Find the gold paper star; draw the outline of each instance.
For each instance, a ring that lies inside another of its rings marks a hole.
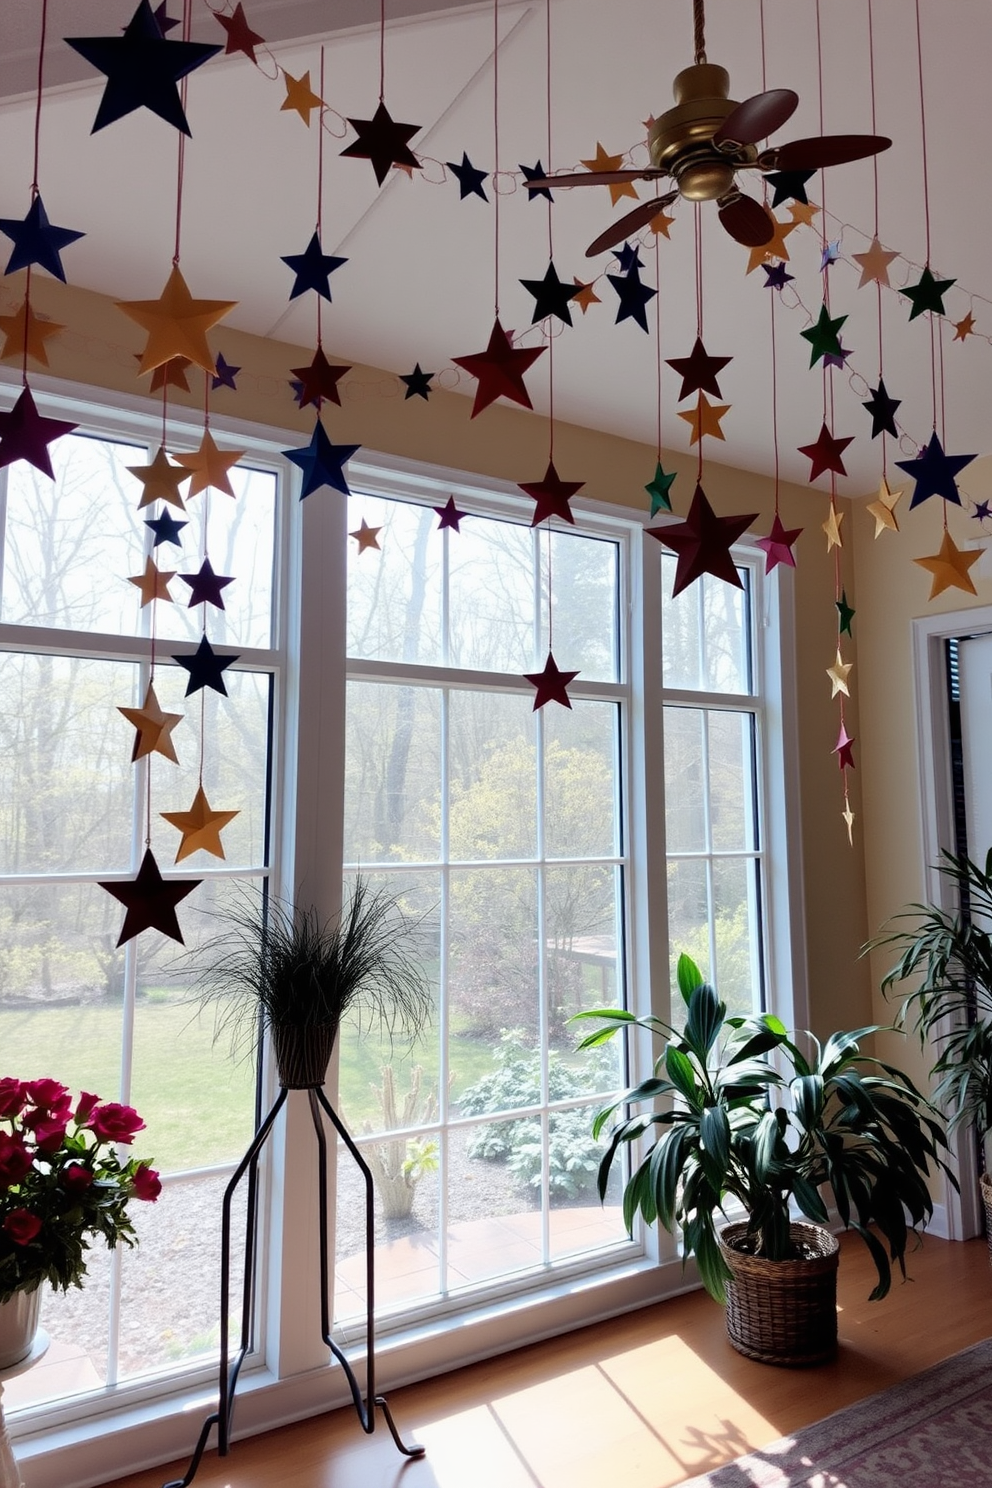
[[[873,281],[886,289],[890,287],[888,272],[889,264],[900,255],[896,252],[890,252],[883,249],[876,236],[867,252],[852,255],[854,261],[861,266],[861,276],[858,288],[864,287]]]
[[[601,143],[597,142],[595,158],[591,159],[582,159],[580,163],[592,172],[605,172],[614,171],[624,168],[622,153],[614,156],[607,155]],[[608,183],[612,206],[621,199],[628,196],[638,200],[633,182]]]
[[[832,689],[831,694],[832,699],[840,692],[849,697],[850,693],[847,681],[848,676],[853,667],[853,663],[844,663],[841,652],[838,646],[834,664],[825,671],[830,680]]]
[[[840,533],[840,528],[845,514],[832,505],[827,520],[822,524],[822,528],[827,538],[827,550],[828,554],[835,547],[843,547],[843,540]]]
[[[132,762],[156,752],[178,764],[178,760],[171,738],[171,732],[179,722],[183,721],[184,715],[164,713],[158,702],[153,683],[149,683],[143,707],[139,709],[118,707],[118,711],[136,728],[136,734],[132,755]]]
[[[206,332],[228,314],[238,303],[192,298],[178,266],[174,265],[167,282],[158,300],[117,302],[119,308],[148,332],[148,340],[139,365],[139,375],[149,372],[175,357],[184,356],[207,373],[215,374],[217,358],[210,352],[206,339]]]
[[[190,389],[186,374],[192,364],[187,357],[175,357],[155,368],[152,374],[150,393],[172,386],[189,393]],[[133,358],[140,363],[143,357],[138,352]]]
[[[849,805],[849,801],[845,800],[845,808],[842,813],[842,817],[846,825],[849,841],[849,845],[853,846],[853,825],[855,816]]]
[[[182,510],[185,504],[178,488],[190,477],[175,465],[171,464],[164,447],[160,446],[150,465],[126,467],[142,484],[143,490],[138,505],[139,511],[160,499]]]
[[[768,213],[775,226],[774,234],[771,240],[750,250],[749,262],[746,272],[749,274],[769,260],[778,259],[785,262],[789,261],[789,253],[785,243],[785,238],[794,231],[798,224],[794,221],[784,222],[776,218],[773,213]]]
[[[815,218],[820,212],[820,207],[811,202],[802,203],[794,201],[789,204],[788,209],[795,225],[805,225],[812,226]]]
[[[975,322],[973,314],[969,311],[961,321],[955,323],[955,341],[959,340],[964,341],[968,336],[972,335]]]
[[[0,361],[14,360],[23,361],[25,354],[45,367],[49,365],[45,343],[47,339],[63,330],[64,326],[53,321],[44,321],[35,315],[26,299],[13,314],[0,315],[0,330],[5,338]]]
[[[220,833],[239,812],[235,810],[216,811],[211,808],[201,784],[198,788],[190,809],[184,812],[160,812],[161,816],[183,834],[175,859],[176,864],[198,850],[204,850],[222,859],[226,856],[220,840]]]
[[[177,464],[192,474],[187,500],[209,488],[216,489],[234,498],[235,494],[228,477],[228,472],[244,454],[244,450],[219,450],[209,430],[205,428],[198,451],[174,455]]]
[[[932,600],[947,589],[956,588],[973,595],[977,592],[968,572],[981,556],[981,550],[966,552],[958,549],[949,532],[945,531],[938,555],[912,560],[932,575],[932,583],[929,599]]]
[[[129,577],[129,581],[138,588],[141,594],[141,609],[157,599],[174,602],[168,588],[169,581],[175,576],[177,571],[159,571],[150,556],[146,558],[144,574]]]
[[[894,509],[904,493],[905,487],[893,491],[889,488],[887,480],[884,476],[879,487],[877,499],[868,505],[867,510],[875,518],[875,540],[886,530],[900,531]]]
[[[379,550],[378,535],[382,527],[371,528],[363,518],[360,528],[348,534],[349,536],[355,538],[358,544],[358,553],[360,554],[369,548]]]
[[[690,445],[698,443],[703,436],[710,435],[721,440],[726,440],[721,428],[721,421],[732,405],[719,405],[711,404],[704,393],[700,392],[694,409],[679,412],[678,416],[688,422],[691,428]]]
[[[669,229],[674,224],[675,220],[674,216],[667,215],[664,211],[660,211],[655,217],[651,219],[648,225],[649,229],[656,235],[662,235],[668,240],[670,240],[670,234]]]
[[[306,124],[310,128],[310,116],[314,109],[323,109],[323,100],[311,90],[309,70],[299,78],[295,78],[283,68],[283,76],[286,88],[286,96],[280,107],[280,111],[296,111]]]
[[[574,303],[580,307],[584,315],[592,303],[601,303],[601,299],[595,292],[594,282],[584,283],[573,276],[574,282],[579,288],[574,298]]]

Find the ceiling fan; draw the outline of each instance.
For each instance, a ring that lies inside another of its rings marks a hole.
[[[676,189],[639,205],[607,228],[588,248],[585,256],[595,256],[640,230],[680,196],[692,201],[716,200],[721,223],[730,236],[746,247],[759,247],[774,238],[774,219],[762,203],[740,191],[735,175],[742,170],[801,174],[871,156],[890,147],[891,139],[874,135],[830,135],[799,139],[759,151],[758,143],[786,123],[799,103],[798,95],[790,89],[772,89],[738,103],[729,97],[730,77],[723,67],[707,62],[704,37],[705,21],[703,0],[693,0],[695,62],[676,76],[672,85],[676,104],[652,123],[649,135],[651,167],[586,172],[528,180],[528,187],[562,188],[615,184],[670,177]]]

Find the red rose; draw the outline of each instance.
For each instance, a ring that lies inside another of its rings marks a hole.
[[[99,1140],[124,1144],[130,1144],[137,1132],[145,1127],[145,1123],[133,1108],[112,1102],[94,1108],[89,1124]]]
[[[132,1179],[134,1194],[140,1200],[154,1202],[159,1196],[162,1190],[162,1184],[158,1172],[146,1164],[143,1164],[136,1169]]]
[[[21,1208],[11,1212],[3,1222],[3,1230],[9,1234],[16,1244],[26,1245],[37,1236],[42,1227],[41,1220],[27,1209]]]
[[[25,1089],[28,1099],[43,1111],[67,1110],[71,1103],[69,1092],[65,1086],[51,1078],[42,1078],[26,1084]]]
[[[21,1135],[12,1136],[0,1131],[0,1191],[5,1190],[21,1181],[32,1167],[32,1158],[25,1145]]]
[[[61,1118],[57,1116],[47,1116],[35,1125],[34,1132],[36,1143],[39,1151],[48,1154],[56,1153],[61,1146],[66,1133],[66,1123],[64,1113]]]
[[[23,1082],[12,1077],[5,1077],[0,1080],[0,1118],[17,1117],[23,1109],[26,1097],[26,1086]]]
[[[62,1180],[63,1186],[69,1193],[81,1193],[91,1186],[93,1182],[93,1174],[84,1166],[77,1163],[71,1163],[62,1171]]]
[[[83,1091],[80,1095],[74,1115],[75,1122],[79,1125],[87,1124],[92,1113],[99,1101],[99,1096]]]

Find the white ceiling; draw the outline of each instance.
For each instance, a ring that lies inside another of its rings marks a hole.
[[[494,208],[473,197],[463,200],[438,163],[468,157],[483,170],[494,168],[492,5],[434,11],[397,20],[398,0],[387,0],[386,100],[393,118],[422,125],[411,146],[426,160],[422,178],[392,172],[380,191],[368,162],[337,157],[352,133],[325,137],[323,249],[350,259],[332,278],[333,305],[324,309],[324,345],[339,357],[406,373],[415,362],[453,382],[451,358],[484,348],[494,311]],[[317,132],[280,107],[285,88],[242,57],[219,57],[190,78],[181,266],[194,295],[239,300],[229,323],[253,332],[314,345],[314,295],[288,302],[292,278],[280,257],[304,249],[316,216]],[[992,375],[992,196],[987,187],[992,10],[987,0],[922,0],[932,263],[935,273],[959,281],[945,303],[953,321],[972,308],[980,335],[943,346],[947,449],[985,454]],[[88,233],[63,255],[69,281],[121,298],[154,298],[165,282],[173,251],[177,133],[143,110],[91,136],[102,79],[53,86],[42,114],[40,183],[51,221]],[[574,167],[601,142],[613,154],[644,138],[643,120],[671,105],[671,77],[692,60],[691,0],[551,0],[554,166]],[[707,442],[707,457],[766,473],[772,469],[769,300],[761,271],[746,276],[747,252],[725,236],[709,203],[701,211],[706,347],[734,359],[722,375],[726,443]],[[654,442],[658,344],[629,321],[615,325],[616,295],[603,279],[600,304],[555,339],[555,406],[559,418]],[[893,265],[893,281],[916,282],[926,243],[914,6],[910,0],[872,0],[878,129],[896,142],[878,161],[880,237],[910,260]],[[802,227],[789,239],[796,284],[788,287],[777,318],[780,450],[783,476],[805,483],[810,464],[795,448],[817,438],[823,411],[823,381],[800,334],[821,298],[819,235]],[[547,158],[545,4],[500,0],[500,165],[506,171]],[[878,370],[875,290],[859,290],[857,266],[843,260],[830,270],[832,313],[850,315],[841,337],[854,351],[846,373],[834,373],[835,434],[854,434],[841,494],[872,492],[880,480],[880,448],[860,403]],[[22,216],[28,201],[34,102],[13,96],[23,77],[38,0],[6,0],[0,12],[1,95],[0,216]],[[867,132],[871,126],[866,0],[821,0],[824,131]],[[816,0],[765,0],[767,85],[796,89],[801,107],[776,140],[819,133]],[[886,378],[910,457],[932,428],[931,343],[926,316],[908,324],[908,305],[893,293],[883,295]],[[517,279],[543,277],[548,255],[548,212],[505,175],[500,205],[500,305],[503,324],[519,330],[529,324],[533,302]],[[365,0],[353,0],[326,46],[324,99],[343,116],[371,117],[378,98],[378,36]],[[663,355],[688,355],[695,335],[693,210],[680,202],[670,242],[659,243]],[[759,0],[708,0],[708,55],[731,70],[732,96],[741,99],[762,89]],[[612,257],[586,261],[583,248],[613,216],[606,188],[556,194],[553,255],[562,278],[611,269]],[[866,160],[825,173],[830,238],[842,237],[844,259],[868,247],[874,219],[872,163]],[[66,78],[62,34],[112,34],[130,15],[133,0],[51,0],[49,73]],[[307,0],[244,0],[253,29],[274,38],[309,27],[330,7]],[[272,49],[289,73],[320,72],[320,42],[279,40]],[[687,449],[688,428],[676,415],[677,376],[663,369],[665,445]],[[547,355],[526,376],[536,408],[547,410]],[[225,39],[201,0],[193,0],[197,35]],[[654,282],[654,246],[646,250],[644,278]]]

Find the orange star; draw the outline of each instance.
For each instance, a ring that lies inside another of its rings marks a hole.
[[[367,549],[380,550],[378,535],[381,531],[381,527],[371,528],[363,518],[360,528],[349,533],[349,537],[357,539],[359,555]]]
[[[789,205],[789,211],[794,225],[805,225],[812,226],[816,215],[820,213],[820,208],[815,204],[811,202],[802,203],[793,201]]]
[[[769,260],[778,259],[785,262],[789,261],[789,253],[785,243],[786,237],[792,233],[798,225],[796,221],[784,222],[776,218],[772,212],[768,213],[775,226],[773,238],[764,244],[754,247],[750,251],[748,266],[745,272],[749,274]]]
[[[234,498],[235,493],[228,478],[228,472],[244,454],[244,450],[219,450],[209,430],[205,428],[198,451],[174,455],[177,464],[192,474],[187,500],[209,488],[215,489]]]
[[[180,509],[184,510],[184,501],[178,489],[189,478],[188,474],[181,473],[179,468],[171,463],[164,448],[160,446],[150,465],[126,467],[142,484],[143,490],[138,505],[139,511],[160,499]]]
[[[173,386],[185,392],[191,391],[185,374],[192,364],[187,357],[175,357],[155,368],[152,374],[150,392],[154,393],[168,387]],[[137,353],[133,355],[136,361],[141,362],[141,354]]]
[[[148,340],[139,365],[139,374],[149,372],[175,357],[185,356],[194,364],[212,375],[216,372],[216,357],[210,352],[206,339],[206,331],[223,319],[238,303],[192,298],[178,266],[174,266],[158,300],[117,302],[118,308],[148,331]]]
[[[286,88],[286,96],[280,107],[280,111],[296,111],[309,128],[310,124],[310,114],[316,109],[323,109],[324,105],[323,100],[311,90],[309,70],[299,78],[295,78],[283,68],[283,76]]]
[[[894,509],[904,492],[905,487],[893,491],[889,488],[887,479],[883,477],[879,487],[877,499],[866,507],[875,520],[875,531],[873,536],[877,539],[884,530],[900,531]]]
[[[159,571],[150,556],[146,558],[146,566],[143,574],[129,577],[129,581],[141,591],[141,609],[157,599],[174,602],[168,588],[169,581],[175,576],[177,571]]]
[[[215,811],[210,806],[201,784],[189,810],[184,812],[160,812],[161,816],[183,834],[175,859],[177,863],[200,849],[222,859],[226,856],[220,840],[220,832],[240,813],[236,810]]]
[[[179,722],[183,721],[184,715],[163,712],[158,702],[153,683],[149,683],[143,707],[139,709],[118,707],[119,711],[137,730],[132,753],[132,762],[156,752],[178,764],[178,760],[171,737],[171,732]]]
[[[574,297],[574,303],[580,307],[584,315],[592,303],[602,303],[600,297],[595,293],[594,282],[584,283],[573,276],[574,282],[578,287],[578,291]]]
[[[959,340],[964,341],[968,336],[972,335],[975,322],[974,315],[969,311],[963,319],[955,324],[955,341]]]
[[[932,600],[947,589],[956,588],[973,595],[977,592],[968,570],[981,558],[981,549],[970,552],[960,551],[949,534],[945,529],[939,553],[932,556],[912,560],[933,576],[929,599]]]
[[[721,421],[732,405],[719,405],[711,404],[704,393],[699,392],[696,406],[693,410],[679,411],[678,416],[688,422],[691,428],[690,445],[698,443],[703,436],[710,435],[721,440],[726,440],[721,428]]]
[[[613,156],[607,155],[601,143],[597,141],[596,154],[593,159],[582,159],[581,164],[591,171],[596,173],[616,171],[623,168],[624,156],[620,154]],[[607,183],[611,198],[611,205],[615,205],[621,199],[628,196],[638,200],[633,182]]]
[[[42,321],[33,311],[26,299],[13,314],[0,315],[0,328],[5,338],[0,361],[17,359],[23,361],[25,354],[47,368],[49,364],[45,343],[47,339],[63,330],[64,326],[53,321]]]
[[[648,225],[649,229],[656,235],[661,235],[670,241],[670,234],[669,229],[674,224],[675,220],[674,216],[667,215],[664,211],[660,211],[655,217],[651,219]]]

